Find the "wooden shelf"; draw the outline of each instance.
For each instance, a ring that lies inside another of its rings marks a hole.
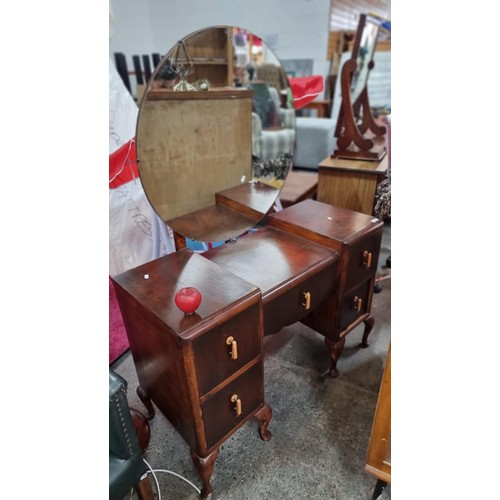
[[[211,29],[206,29],[192,35],[185,39],[186,48],[191,58],[194,65],[194,72],[186,79],[191,83],[202,78],[208,79],[212,87],[232,86],[234,77],[233,66],[233,49],[232,42],[228,37],[227,31],[225,27],[215,27]]]

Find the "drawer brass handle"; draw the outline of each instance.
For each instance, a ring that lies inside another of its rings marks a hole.
[[[362,299],[356,296],[354,299],[354,307],[357,311],[358,314],[361,310],[362,304]]]
[[[237,347],[237,343],[232,336],[231,336],[226,339],[226,344],[231,346],[231,350],[230,355],[233,360],[236,360],[238,357]]]
[[[310,309],[311,297],[311,293],[309,292],[303,292],[304,299],[305,301],[302,305],[304,306],[306,310],[308,310]]]
[[[368,268],[370,268],[372,260],[372,253],[365,250],[363,254],[363,264]]]
[[[240,400],[237,395],[238,394],[234,394],[231,398],[231,402],[234,403],[236,403],[236,406],[234,407],[235,413],[236,411],[236,416],[238,416],[241,414],[242,410],[241,398]]]

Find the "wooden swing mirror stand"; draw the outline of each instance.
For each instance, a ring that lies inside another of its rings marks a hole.
[[[341,72],[341,88],[342,102],[339,112],[335,134],[337,141],[337,146],[330,158],[338,158],[371,161],[381,161],[387,153],[386,142],[386,127],[376,123],[370,107],[368,92],[368,77],[375,64],[373,60],[378,33],[378,25],[370,21],[365,14],[361,14],[358,26],[351,58],[343,66]]]

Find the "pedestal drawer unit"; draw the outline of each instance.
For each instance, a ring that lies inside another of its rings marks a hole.
[[[220,443],[264,407],[262,351],[263,338],[261,293],[259,289],[190,250],[182,250],[113,277],[114,286],[124,321],[140,385],[138,392],[144,402],[152,408],[151,401],[156,405],[189,444],[197,467],[211,454],[216,457]],[[189,286],[199,289],[202,295],[201,305],[193,315],[186,315],[175,306],[174,297],[179,289]],[[208,481],[204,489],[211,489]]]
[[[365,323],[362,345],[367,346],[367,338],[374,325],[374,320],[370,315],[373,290],[381,243],[383,228],[383,221],[365,214],[311,200],[307,200],[269,216],[269,225],[276,227],[334,250],[340,253],[340,263],[338,271],[336,292],[329,295],[302,321],[315,330],[324,335],[332,356],[331,375],[337,376],[336,364],[345,342],[345,335],[361,323]]]

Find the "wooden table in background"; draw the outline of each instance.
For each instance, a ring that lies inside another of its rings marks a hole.
[[[372,215],[375,203],[375,198],[377,186],[387,175],[388,167],[388,154],[380,162],[333,158],[328,157],[319,164],[319,171],[317,197],[318,201],[370,215]]]
[[[332,100],[316,100],[310,102],[303,107],[303,109],[316,110],[316,117],[321,118],[330,118],[330,112],[332,104]]]
[[[281,203],[284,208],[310,198],[315,198],[318,186],[318,173],[313,171],[306,171],[292,170],[288,175],[279,196]]]

